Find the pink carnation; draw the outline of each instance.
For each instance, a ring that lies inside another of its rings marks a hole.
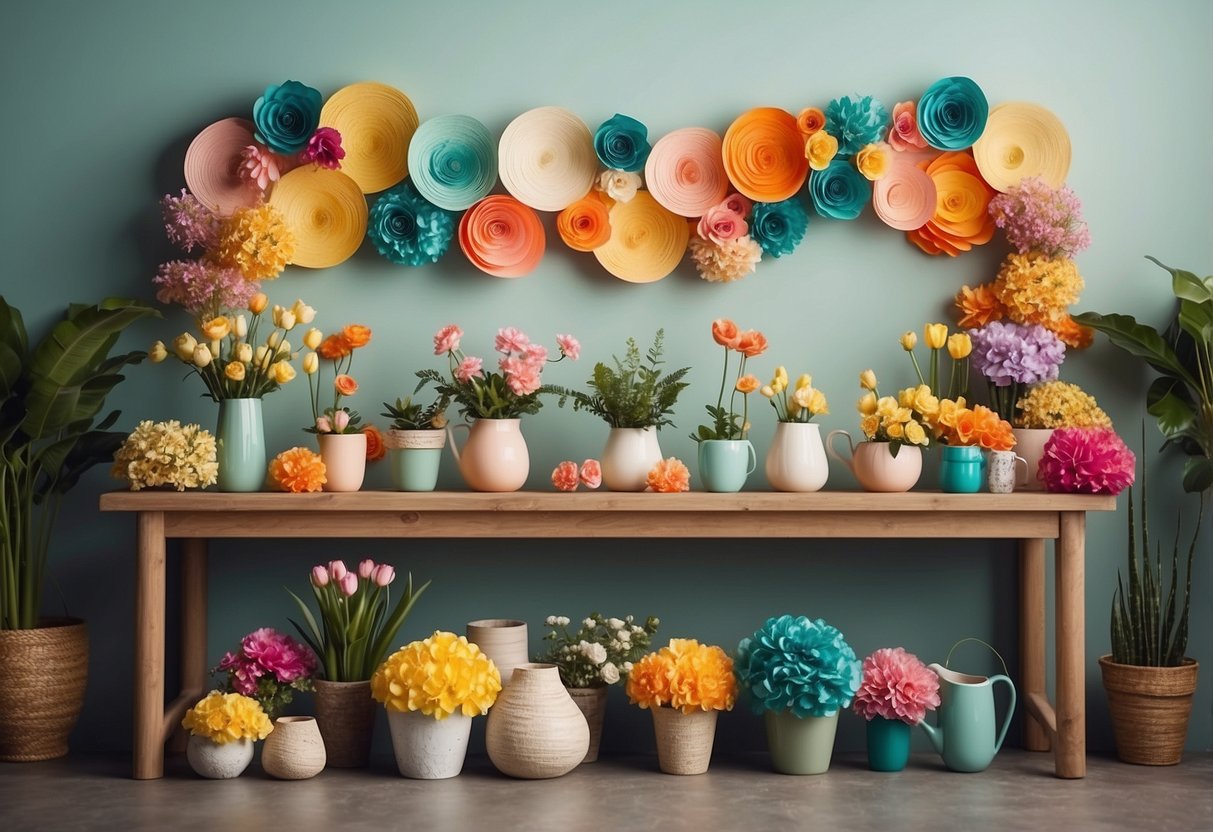
[[[579,472],[577,462],[567,460],[562,462],[553,470],[551,478],[553,484],[558,490],[570,492],[575,491],[579,484]]]
[[[880,648],[863,660],[861,686],[854,699],[854,708],[857,714],[870,721],[876,717],[902,721],[912,725],[921,721],[927,711],[934,709],[940,705],[938,677],[914,655],[899,648]]]
[[[744,219],[750,216],[752,209],[752,202],[744,196],[738,193],[731,193],[722,204],[723,207],[738,214]]]
[[[246,657],[274,676],[279,682],[288,683],[310,676],[315,671],[315,658],[310,650],[289,637],[270,628],[261,628],[247,635],[242,641],[242,651]]]
[[[340,132],[330,127],[319,127],[310,138],[306,147],[300,155],[300,161],[305,162],[311,162],[321,167],[334,170],[340,168],[340,161],[346,156],[346,152],[342,146],[342,138]]]
[[[582,463],[579,474],[580,480],[587,488],[594,489],[598,488],[601,484],[602,480],[602,473],[599,461],[595,459],[587,459]]]
[[[1038,469],[1038,477],[1050,492],[1105,494],[1117,495],[1135,481],[1135,456],[1113,429],[1105,427],[1056,429],[1046,445]]]
[[[579,342],[574,336],[565,334],[557,334],[556,339],[560,352],[565,356],[571,360],[575,361],[580,357],[581,346]]]
[[[242,149],[240,155],[241,161],[237,169],[237,174],[251,188],[263,192],[269,187],[271,183],[279,180],[281,173],[277,159],[271,151],[258,145],[254,144]]]
[[[259,678],[264,675],[265,671],[262,667],[242,654],[237,655],[227,651],[216,669],[230,673],[232,690],[243,695],[250,696],[255,695],[257,691]]]
[[[494,342],[494,349],[499,352],[507,354],[518,352],[524,352],[530,344],[530,339],[526,334],[515,328],[510,327],[499,329]]]
[[[458,350],[463,332],[457,325],[451,324],[441,328],[434,337],[434,354],[439,355]]]
[[[701,218],[697,227],[697,231],[700,237],[719,245],[746,235],[748,231],[748,226],[741,214],[722,205],[718,205],[708,210]]]
[[[507,386],[515,395],[522,396],[528,395],[537,391],[541,385],[540,378],[540,371],[543,364],[538,365],[524,358],[505,357],[500,360],[500,368],[505,376]]]
[[[462,383],[468,383],[473,378],[483,377],[482,359],[477,357],[465,357],[454,371],[454,375],[457,380]]]
[[[891,125],[888,136],[888,143],[897,151],[918,150],[927,148],[928,144],[918,128],[916,114],[916,104],[913,100],[897,103],[893,109]]]
[[[524,358],[533,365],[539,365],[538,369],[542,371],[542,365],[548,361],[548,351],[546,347],[536,343],[532,343],[527,346],[524,354]]]

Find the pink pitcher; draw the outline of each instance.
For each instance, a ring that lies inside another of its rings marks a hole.
[[[520,419],[476,419],[471,425],[459,424],[447,427],[450,437],[449,446],[456,459],[465,482],[472,490],[484,492],[509,492],[518,490],[525,484],[529,471],[529,457],[528,450],[520,429]],[[468,430],[469,434],[462,450],[458,448],[454,436],[454,430],[460,428]]]

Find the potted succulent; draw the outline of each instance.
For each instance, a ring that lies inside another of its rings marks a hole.
[[[769,345],[766,337],[757,330],[741,330],[731,319],[715,319],[711,326],[712,339],[724,349],[724,364],[717,404],[705,406],[712,425],[700,425],[691,437],[698,445],[697,462],[699,474],[705,489],[710,492],[732,493],[740,491],[756,466],[756,454],[747,437],[750,427],[748,406],[749,395],[762,387],[757,377],[746,372],[748,360],[762,355]],[[730,384],[729,367],[732,351],[739,354],[736,375]],[[737,412],[737,397],[742,396],[741,413]],[[726,391],[728,395],[727,408],[725,404]]]
[[[0,714],[0,760],[31,761],[66,755],[67,739],[83,704],[88,662],[87,627],[81,620],[41,618],[42,596],[51,536],[63,497],[94,464],[111,461],[126,438],[125,432],[109,431],[120,414],[115,410],[97,421],[109,392],[124,379],[120,369],[143,360],[142,351],[109,356],[123,330],[138,319],[158,314],[149,306],[134,300],[111,298],[94,305],[73,304],[40,343],[30,344],[21,313],[0,297],[0,575]]]
[[[612,356],[613,366],[598,361],[587,384],[591,392],[560,390],[562,394],[573,399],[574,410],[585,410],[604,420],[610,429],[601,461],[603,481],[611,491],[644,491],[647,473],[663,458],[656,433],[663,427],[672,425],[671,416],[678,396],[688,385],[683,379],[690,368],[683,368],[667,373],[662,370],[664,330],[659,329],[644,359],[633,337],[628,339],[624,359]]]
[[[186,750],[191,768],[200,776],[210,779],[229,779],[239,776],[247,767],[253,758],[255,742],[266,738],[274,729],[270,719],[256,700],[238,693],[225,693],[214,690],[186,712],[181,724],[190,734]]]
[[[785,615],[768,619],[758,631],[740,642],[735,661],[735,670],[740,687],[749,692],[752,712],[764,716],[773,765],[776,771],[787,774],[821,774],[828,770],[833,748],[839,711],[848,707],[860,686],[862,667],[841,632],[823,620]]]
[[[438,479],[442,450],[445,446],[447,421],[445,412],[450,402],[449,396],[441,395],[427,407],[413,401],[411,397],[397,398],[395,404],[384,402],[385,411],[381,415],[393,420],[384,442],[389,450],[392,480],[396,490],[413,492],[434,490]]]
[[[911,728],[923,720],[927,712],[940,706],[939,677],[914,655],[899,647],[878,649],[863,660],[861,684],[854,698],[854,711],[867,722],[867,749],[870,768],[875,771],[893,772],[903,770],[908,761],[911,741]]]

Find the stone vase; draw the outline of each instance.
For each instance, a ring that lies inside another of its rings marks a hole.
[[[472,718],[457,711],[441,720],[419,712],[398,712],[389,710],[388,717],[395,757],[400,774],[411,779],[448,779],[460,774],[466,757],[472,722]]]
[[[229,779],[240,776],[252,761],[254,752],[254,743],[249,739],[242,739],[220,744],[206,737],[191,734],[186,749],[187,759],[192,769],[199,775],[208,779]]]
[[[274,722],[274,729],[265,740],[261,756],[261,765],[265,772],[276,779],[289,780],[299,780],[308,779],[320,773],[326,765],[326,750],[316,719],[310,716],[288,716],[277,718]]]
[[[527,663],[516,667],[510,684],[504,687],[488,715],[486,730],[486,748],[491,761],[498,770],[510,776],[523,779],[544,779],[562,776],[577,767],[585,757],[589,746],[590,732],[586,719],[561,682],[556,665]]]

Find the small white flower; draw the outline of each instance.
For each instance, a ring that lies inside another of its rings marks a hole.
[[[557,616],[548,616],[545,620],[545,624],[548,626],[557,626]]]
[[[620,678],[620,673],[618,669],[613,663],[608,662],[601,667],[600,673],[602,680],[608,685],[617,683]]]
[[[631,628],[631,632],[635,634],[639,634],[644,632],[644,628],[634,624]]]
[[[625,616],[625,619],[624,619],[627,624],[631,624],[634,620],[634,616],[629,614],[630,615]]]
[[[625,203],[634,198],[642,183],[641,177],[636,173],[617,170],[607,170],[602,173],[599,180],[599,187],[611,197],[621,203]]]
[[[622,668],[625,673],[630,673],[633,668],[633,663],[629,661],[623,663]]]
[[[581,649],[581,653],[595,665],[601,665],[607,660],[607,653],[606,649],[603,645],[595,643],[591,644],[583,640],[579,645]]]
[[[625,625],[623,621],[617,618],[610,618],[607,622],[609,628],[613,630],[617,630],[623,628]]]
[[[556,620],[557,625],[562,626],[566,626],[570,624],[570,619],[565,616],[559,616]]]
[[[630,643],[632,633],[626,629],[619,629],[616,635],[619,642],[626,643]]]
[[[587,618],[582,621],[582,625],[586,628],[593,629],[596,625],[593,619]]]

